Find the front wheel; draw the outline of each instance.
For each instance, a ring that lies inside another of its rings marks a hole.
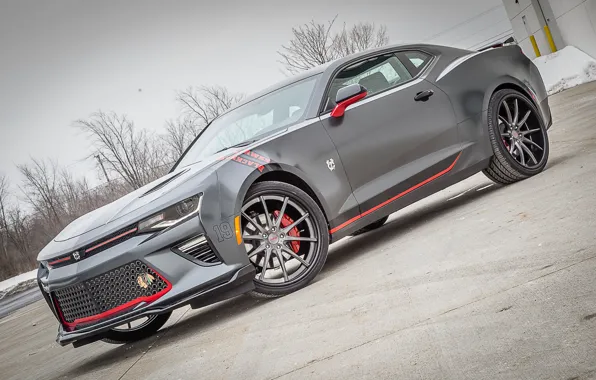
[[[153,314],[125,324],[112,329],[107,332],[102,340],[107,343],[118,344],[132,343],[146,338],[157,332],[167,321],[172,313],[171,312],[160,314]]]
[[[242,224],[243,240],[249,260],[256,267],[256,275],[254,279],[255,289],[249,294],[261,298],[279,297],[293,292],[307,285],[321,270],[326,260],[329,242],[329,234],[326,220],[319,206],[310,196],[296,187],[283,182],[258,182],[248,192],[242,208]]]
[[[511,89],[497,91],[490,100],[488,112],[488,132],[494,154],[488,167],[483,171],[486,176],[495,182],[506,185],[528,178],[541,172],[547,164],[549,153],[549,140],[545,124],[538,110],[528,98],[519,92]]]

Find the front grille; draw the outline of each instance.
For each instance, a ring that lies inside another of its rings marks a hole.
[[[47,263],[51,268],[55,268],[65,266],[80,261],[117,245],[135,236],[137,229],[136,225],[132,225],[121,229],[94,242],[80,249],[63,256],[51,260]]]
[[[222,262],[216,254],[215,254],[207,240],[203,235],[199,235],[183,242],[175,246],[174,245],[174,249],[192,257],[197,260],[203,263],[211,265],[219,264]]]
[[[53,292],[54,299],[66,325],[70,327],[83,323],[91,323],[114,315],[141,302],[152,302],[170,290],[171,285],[156,272],[141,261],[137,261],[130,263],[80,283]]]

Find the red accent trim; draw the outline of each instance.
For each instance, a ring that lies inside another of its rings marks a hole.
[[[50,262],[48,262],[48,265],[52,266],[69,260],[72,258],[69,256]]]
[[[364,92],[359,94],[345,100],[337,104],[331,113],[331,117],[336,117],[334,118],[342,117],[344,114],[347,107],[359,101],[367,96],[367,92],[366,91]]]
[[[357,220],[379,209],[400,198],[418,188],[430,182],[447,173],[452,170],[461,155],[461,151],[449,167],[442,171],[425,180],[406,190],[393,197],[374,207],[349,220],[330,230],[331,235],[332,234],[342,229]]]
[[[109,239],[92,247],[85,250],[85,253],[87,253],[101,247],[114,241],[120,238],[135,232],[139,229],[135,227],[136,228],[134,228],[119,235]]]
[[[115,308],[106,311],[102,313],[87,317],[74,320],[73,322],[67,322],[63,316],[62,312],[56,299],[54,298],[54,303],[58,311],[63,324],[71,332],[78,324],[91,322],[107,318],[112,315],[118,313],[134,306],[142,302],[151,303],[163,296],[172,289],[172,284],[155,270],[153,270],[159,278],[163,280],[167,285],[167,288],[151,296],[145,296],[137,298]]]

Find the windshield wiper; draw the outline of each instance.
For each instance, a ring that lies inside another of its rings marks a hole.
[[[215,154],[216,154],[220,153],[229,149],[236,148],[249,145],[259,140],[260,139],[253,139],[249,140],[246,140],[242,142],[226,147],[223,148],[214,153]]]

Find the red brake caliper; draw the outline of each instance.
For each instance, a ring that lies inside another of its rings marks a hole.
[[[281,227],[286,227],[290,225],[294,222],[287,214],[284,214],[281,221]],[[288,232],[289,237],[290,236],[295,237],[299,237],[300,235],[299,231],[296,226]],[[291,244],[292,250],[296,253],[298,253],[300,246],[300,242],[298,241],[292,241]],[[279,215],[279,211],[277,210],[273,212],[275,219],[277,219]]]

